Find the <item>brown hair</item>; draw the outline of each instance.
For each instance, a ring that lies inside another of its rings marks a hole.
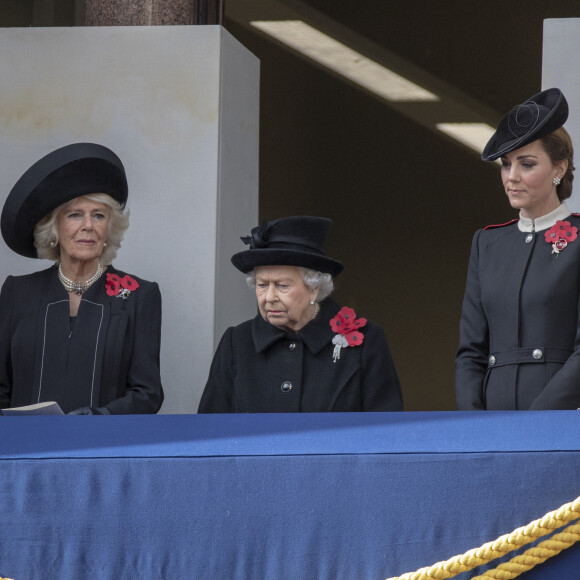
[[[553,163],[564,160],[568,160],[568,166],[565,174],[561,179],[561,183],[556,186],[557,194],[560,201],[563,201],[571,196],[572,192],[572,183],[574,179],[573,171],[575,170],[573,159],[574,152],[570,135],[564,127],[562,127],[545,136],[540,138],[543,147]]]

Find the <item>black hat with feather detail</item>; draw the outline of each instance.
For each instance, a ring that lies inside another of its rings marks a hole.
[[[332,226],[332,221],[327,218],[308,216],[294,216],[282,218],[265,223],[252,229],[250,235],[240,238],[244,243],[250,246],[247,250],[235,254],[231,259],[234,266],[242,272],[246,273],[259,266],[296,266],[331,274],[335,278],[343,269],[343,264],[324,255],[323,244]]]

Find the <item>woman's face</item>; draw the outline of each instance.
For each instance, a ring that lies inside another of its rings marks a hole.
[[[109,218],[109,208],[104,204],[90,200],[85,197],[77,197],[59,213],[57,223],[59,235],[60,257],[62,262],[82,262],[97,261],[101,257],[108,234]]]
[[[266,321],[281,329],[288,331],[298,331],[313,318],[315,313],[314,306],[309,303],[315,300],[318,294],[318,289],[310,290],[305,284],[300,270],[293,266],[262,266],[256,268],[256,293],[260,314]]]
[[[547,214],[557,208],[560,204],[553,181],[554,177],[563,177],[567,168],[567,161],[565,160],[554,163],[545,151],[540,141],[536,140],[528,145],[508,153],[501,158],[502,165],[501,174],[504,187],[510,203],[513,208],[520,210],[523,217],[533,219]]]

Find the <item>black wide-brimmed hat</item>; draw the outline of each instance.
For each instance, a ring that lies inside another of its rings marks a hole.
[[[80,196],[101,193],[107,194],[124,206],[127,200],[128,192],[127,180],[122,162],[114,152],[101,145],[90,143],[75,143],[55,150],[39,160],[26,171],[13,187],[5,202],[0,223],[2,235],[7,245],[15,252],[27,257],[36,258],[37,254],[34,244],[33,232],[37,223],[57,207]]]
[[[493,161],[509,152],[522,147],[560,128],[566,121],[568,117],[568,103],[559,88],[550,88],[535,95],[525,102],[515,107],[500,121],[494,134],[484,148],[481,158],[486,161]]]
[[[324,256],[323,243],[329,232],[333,222],[327,218],[307,216],[293,216],[270,221],[252,229],[250,235],[241,238],[244,243],[250,245],[249,249],[235,254],[231,259],[234,266],[241,271],[246,273],[259,266],[281,266],[285,265],[302,267],[330,274],[334,277],[343,270],[343,263]]]

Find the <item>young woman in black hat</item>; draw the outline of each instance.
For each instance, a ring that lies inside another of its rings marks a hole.
[[[501,176],[505,192],[512,207],[519,210],[519,218],[502,225],[489,226],[477,232],[473,240],[460,327],[460,343],[456,360],[456,397],[459,410],[502,410],[577,409],[580,405],[580,321],[579,317],[580,275],[580,216],[572,213],[564,200],[571,196],[574,166],[572,141],[563,126],[568,116],[568,105],[560,89],[544,90],[515,108],[502,119],[481,156],[486,161],[501,159]]]
[[[56,263],[51,268],[25,276],[9,276],[3,285],[0,297],[0,408],[13,407],[54,400],[68,414],[120,414],[157,412],[163,400],[159,363],[161,316],[161,298],[157,284],[131,276],[110,266],[128,226],[128,215],[123,212],[128,193],[125,171],[120,159],[108,148],[92,143],[76,143],[56,150],[39,160],[16,183],[5,202],[1,219],[2,236],[12,250],[26,257],[52,259]]]
[[[228,329],[222,338],[214,357],[206,386],[199,407],[199,413],[265,412],[390,411],[402,410],[401,390],[384,332],[376,325],[358,316],[353,309],[340,306],[328,297],[333,289],[332,279],[342,271],[343,264],[325,256],[322,245],[333,223],[327,218],[299,216],[279,219],[253,229],[251,235],[242,239],[250,248],[231,257],[233,265],[247,275],[250,284],[255,286],[259,313],[254,319]]]

